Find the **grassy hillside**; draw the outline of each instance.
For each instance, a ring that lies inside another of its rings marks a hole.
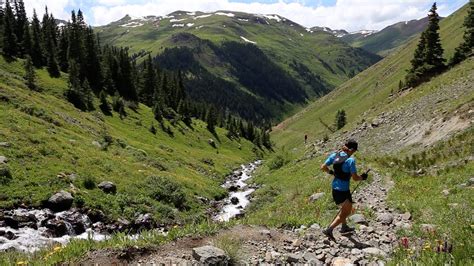
[[[418,41],[416,38],[389,56],[342,85],[336,90],[310,105],[299,113],[283,122],[274,129],[274,139],[280,146],[290,148],[301,146],[303,137],[306,132],[312,139],[322,139],[324,135],[330,133],[318,120],[322,119],[328,125],[333,123],[337,110],[343,109],[347,112],[348,124],[347,129],[352,128],[363,120],[371,122],[383,108],[394,108],[399,101],[391,102],[394,100],[388,96],[398,90],[399,80],[403,81],[411,60]],[[441,28],[440,32],[442,45],[445,50],[444,57],[448,59],[452,57],[454,50],[462,41],[463,31],[463,20],[467,13],[467,8],[463,7],[440,23]]]
[[[76,206],[102,210],[111,219],[123,218],[132,219],[138,213],[151,212],[159,222],[182,222],[203,218],[206,207],[195,197],[220,198],[227,192],[219,186],[225,175],[238,166],[254,159],[253,145],[246,141],[230,141],[223,130],[217,128],[217,138],[208,132],[204,123],[200,121],[194,121],[192,129],[180,123],[173,125],[166,123],[173,133],[165,133],[154,120],[152,111],[141,104],[136,112],[127,108],[127,117],[121,120],[116,112],[111,116],[104,116],[99,110],[91,112],[81,112],[65,100],[62,95],[66,89],[65,74],[59,79],[51,79],[45,70],[38,70],[38,85],[43,88],[43,92],[33,92],[24,86],[22,60],[9,63],[0,58],[0,141],[9,143],[0,147],[0,155],[8,157],[8,162],[5,166],[11,174],[11,178],[2,178],[0,208],[10,208],[22,205],[38,207],[56,191],[65,190],[73,193]],[[155,199],[153,195],[162,184],[151,176],[159,176],[172,183],[176,183],[179,191],[185,194],[184,206],[177,206],[172,203]],[[106,194],[91,184],[97,186],[101,181],[113,181],[117,186],[117,195]],[[217,150],[207,143],[209,138],[216,140]],[[156,135],[149,130],[153,124],[157,129]]]
[[[474,164],[472,158],[474,138],[473,130],[474,86],[474,62],[472,58],[413,90],[397,93],[399,81],[403,79],[418,40],[414,40],[380,62],[355,77],[275,128],[273,136],[281,151],[268,161],[256,179],[257,183],[264,184],[264,188],[256,192],[256,203],[247,218],[248,223],[294,227],[316,223],[324,226],[333,218],[336,208],[329,195],[331,178],[318,169],[328,153],[337,149],[346,138],[355,137],[360,142],[360,151],[355,155],[360,171],[370,167],[395,183],[388,195],[389,204],[400,212],[409,211],[413,215],[414,230],[399,232],[399,236],[409,237],[414,248],[417,241],[431,246],[418,253],[408,250],[397,250],[393,263],[405,263],[409,260],[429,265],[434,265],[449,262],[460,265],[472,265],[472,256],[468,253],[474,245],[472,231],[472,197],[469,186]],[[446,58],[450,58],[461,40],[463,33],[462,23],[468,9],[464,7],[441,22],[441,36]],[[333,134],[320,123],[319,118],[327,124],[332,124],[338,109],[345,109],[348,116],[348,126]],[[454,243],[455,249],[452,254],[432,252],[439,239]],[[435,224],[437,229],[434,234],[425,234],[420,228],[420,224]],[[309,196],[318,192],[326,192],[325,196],[314,203],[308,201]],[[303,144],[304,134],[309,134],[310,141],[308,145]],[[363,209],[357,211],[370,217],[370,212]]]
[[[238,97],[250,96],[250,99],[242,102],[257,101],[271,106],[263,106],[264,111],[271,111],[273,116],[279,118],[290,110],[304,103],[287,97],[275,100],[265,94],[261,94],[252,85],[259,82],[268,83],[265,77],[266,73],[258,67],[260,62],[269,62],[276,65],[270,73],[277,77],[288,75],[293,84],[290,88],[283,87],[287,94],[305,99],[324,94],[377,61],[379,57],[359,49],[353,48],[327,32],[314,32],[280,16],[255,15],[237,12],[222,11],[211,13],[177,11],[165,17],[149,17],[134,19],[127,16],[121,20],[96,29],[103,42],[129,48],[140,57],[147,54],[169,56],[166,49],[185,46],[191,48],[193,64],[200,66],[213,77],[208,87],[223,87]],[[240,53],[236,44],[252,44],[263,53],[242,54],[241,60],[252,62],[251,65],[236,65],[234,59],[229,57],[228,48],[232,46],[234,52]],[[243,79],[238,75],[243,71],[259,74],[263,80],[253,80]],[[198,87],[203,78],[197,78],[188,86],[191,91]],[[203,75],[202,71],[194,72],[190,76],[198,76]],[[178,53],[181,59],[185,58],[185,50]],[[204,94],[203,99],[216,103],[215,99],[208,99]],[[268,88],[274,88],[269,83]]]
[[[355,47],[358,47],[370,52],[384,56],[388,55],[393,50],[409,41],[423,31],[428,26],[428,18],[423,18],[423,19],[400,22],[389,26],[379,31],[369,35],[360,34],[360,33],[344,35],[341,39]]]

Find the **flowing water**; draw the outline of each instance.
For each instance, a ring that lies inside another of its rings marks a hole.
[[[16,238],[11,240],[6,238],[5,235],[0,237],[0,250],[9,250],[11,249],[26,252],[33,252],[38,250],[42,247],[49,245],[60,244],[66,244],[72,239],[92,239],[98,241],[104,240],[106,236],[97,232],[94,232],[91,228],[92,225],[87,215],[81,214],[76,218],[81,219],[86,229],[84,233],[76,235],[71,224],[67,221],[68,216],[74,214],[70,211],[52,213],[49,209],[37,210],[20,209],[13,210],[13,216],[34,217],[36,221],[36,225],[37,229],[30,227],[24,227],[16,229],[6,226],[0,227],[0,231],[5,233],[10,232],[14,234]],[[44,221],[51,219],[51,218],[63,221],[68,233],[63,236],[57,237],[52,236],[51,231],[44,225]]]
[[[252,177],[252,175],[261,163],[261,161],[257,161],[247,165],[242,165],[240,169],[235,171],[222,186],[223,187],[231,191],[226,199],[223,200],[224,204],[220,212],[214,218],[215,220],[220,221],[228,221],[233,218],[243,213],[244,209],[247,207],[250,202],[249,196],[255,191],[255,188],[249,187],[246,181]]]

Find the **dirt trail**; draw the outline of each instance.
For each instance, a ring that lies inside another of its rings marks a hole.
[[[264,227],[241,225],[225,230],[214,236],[202,238],[185,238],[164,245],[152,250],[133,250],[125,252],[109,251],[97,251],[90,254],[83,262],[104,265],[127,263],[137,265],[179,265],[200,264],[193,257],[193,248],[209,245],[214,246],[222,246],[223,242],[230,246],[239,247],[237,258],[241,264],[292,263],[305,263],[313,265],[346,265],[350,264],[371,265],[377,265],[388,261],[391,254],[398,244],[396,232],[400,228],[411,229],[410,214],[401,214],[388,207],[386,201],[387,193],[392,185],[390,181],[385,182],[380,175],[374,173],[372,182],[356,191],[353,197],[357,203],[358,209],[357,214],[352,216],[350,224],[357,224],[358,230],[351,236],[341,236],[336,227],[334,233],[338,243],[330,242],[322,235],[320,226],[315,224],[307,228],[303,226],[297,230],[269,229]]]

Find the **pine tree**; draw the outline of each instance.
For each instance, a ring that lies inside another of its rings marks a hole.
[[[114,111],[118,112],[121,119],[122,119],[127,115],[125,109],[125,104],[123,98],[117,93],[116,93],[113,98],[113,102],[112,106]]]
[[[100,103],[99,107],[104,114],[109,116],[109,115],[113,114],[111,113],[112,109],[110,105],[107,100],[107,95],[105,91],[103,90],[99,93],[99,97]]]
[[[470,6],[467,17],[465,19],[464,24],[465,30],[463,38],[463,42],[456,48],[455,53],[449,64],[452,66],[457,64],[461,62],[470,56],[474,54],[473,48],[474,50],[474,1],[471,0],[469,4]]]
[[[32,30],[32,46],[31,55],[32,61],[35,67],[39,68],[39,67],[43,66],[43,62],[44,62],[42,49],[41,36],[41,28],[40,23],[35,10],[33,11]]]
[[[128,51],[124,49],[120,49],[119,58],[119,66],[120,72],[118,78],[117,77],[118,82],[116,82],[117,89],[122,97],[127,100],[136,102],[138,99],[138,97],[135,85],[133,72],[132,63],[128,55]]]
[[[17,41],[19,45],[19,55],[22,56],[27,52],[23,49],[26,47],[23,47],[24,41],[25,26],[29,24],[23,0],[15,0],[14,4],[15,8],[16,23],[15,24],[15,34],[17,37]]]
[[[13,13],[13,11],[10,5],[9,0],[6,0],[5,5],[5,11],[3,29],[3,54],[8,57],[12,58],[16,56],[18,51],[17,42],[17,37],[15,34],[15,17]]]
[[[71,21],[69,33],[68,51],[67,54],[68,60],[73,60],[78,63],[80,68],[79,71],[79,76],[80,80],[84,80],[86,75],[85,72],[85,66],[84,61],[85,53],[83,33],[84,29],[82,23],[78,22],[78,20],[76,16],[75,11],[71,11]]]
[[[437,12],[437,8],[436,3],[434,3],[429,13],[429,23],[428,27],[425,32],[426,36],[426,49],[424,62],[429,65],[429,73],[438,73],[444,70],[445,66],[445,60],[443,56],[444,51],[442,47],[439,32],[439,23],[440,19]]]
[[[47,53],[48,58],[47,59],[47,70],[51,77],[56,77],[54,78],[60,77],[60,71],[58,63],[56,59],[55,47],[54,47],[52,39],[49,39],[49,43]]]
[[[346,114],[344,110],[342,108],[340,111],[339,109],[336,115],[335,124],[335,125],[337,129],[338,130],[342,128],[346,125]]]
[[[92,92],[88,83],[87,80],[81,83],[79,76],[79,67],[77,63],[72,59],[69,63],[70,66],[69,71],[69,87],[65,94],[67,98],[75,107],[84,111],[93,110],[93,106],[92,99],[93,99]]]
[[[142,87],[139,94],[139,98],[141,102],[149,106],[153,106],[153,101],[155,92],[157,92],[159,88],[158,88],[156,72],[153,63],[151,56],[150,54],[147,59],[144,61],[143,78],[143,82]]]
[[[69,67],[68,64],[68,55],[69,39],[68,41],[69,33],[69,27],[67,24],[66,26],[62,26],[59,32],[58,51],[58,58],[60,70],[64,72],[67,72]]]
[[[32,42],[30,28],[28,21],[26,24],[24,24],[23,40],[21,46],[23,50],[23,53],[28,57],[30,57],[32,53]],[[31,58],[30,59],[31,61]]]
[[[411,62],[412,66],[406,77],[406,85],[409,86],[414,87],[425,81],[431,77],[441,72],[445,69],[443,54],[444,51],[441,45],[439,33],[439,16],[436,11],[437,11],[436,3],[434,3],[429,13],[429,24],[426,30],[421,35],[421,37],[413,58]]]
[[[30,56],[26,56],[26,58],[24,66],[25,71],[25,75],[24,77],[26,81],[26,85],[32,90],[36,90],[38,89],[36,85],[36,77],[35,70],[33,65],[32,60]]]
[[[103,82],[103,73],[101,65],[100,56],[100,50],[97,43],[94,33],[90,26],[86,31],[85,46],[86,58],[85,56],[86,72],[86,77],[88,81],[89,81],[94,92],[98,93],[102,90]]]
[[[217,123],[217,119],[216,112],[215,108],[212,105],[208,110],[206,116],[207,129],[212,133],[215,133],[215,127]]]
[[[406,77],[406,85],[410,87],[414,87],[420,83],[420,80],[424,73],[423,67],[425,63],[424,61],[426,49],[426,35],[424,31],[421,35],[420,39],[414,54],[414,58],[410,61],[412,66],[408,73]]]
[[[42,23],[42,29],[41,27],[43,42],[44,50],[46,53],[46,64],[48,72],[51,77],[60,77],[60,72],[59,67],[56,56],[57,36],[57,25],[56,21],[52,15],[48,14],[48,9],[46,8]]]

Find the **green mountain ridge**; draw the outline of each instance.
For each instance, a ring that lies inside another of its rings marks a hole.
[[[428,18],[427,17],[420,19],[401,22],[388,26],[381,30],[373,32],[374,31],[352,33],[341,36],[341,40],[345,41],[354,47],[358,47],[370,52],[383,56],[387,56],[390,52],[408,42],[418,34],[424,30],[425,30],[428,24]]]
[[[42,207],[49,197],[62,189],[73,194],[75,207],[102,211],[110,222],[120,218],[133,220],[137,213],[151,213],[155,220],[165,223],[174,223],[202,219],[205,207],[198,198],[219,199],[226,195],[226,191],[220,185],[226,175],[242,164],[255,160],[259,151],[249,142],[243,139],[231,140],[226,135],[226,130],[216,127],[216,134],[211,134],[203,121],[193,120],[192,127],[180,122],[173,123],[165,121],[166,130],[161,129],[150,108],[142,104],[133,109],[126,107],[127,116],[122,119],[116,112],[109,116],[103,114],[99,109],[89,112],[81,112],[62,96],[67,89],[67,74],[63,73],[61,79],[50,78],[45,68],[37,70],[37,85],[44,90],[40,92],[32,91],[25,85],[23,65],[24,60],[19,59],[8,63],[1,57],[0,62],[0,140],[4,145],[0,146],[0,155],[5,156],[7,163],[0,163],[1,174],[0,181],[1,208],[5,210],[20,206],[32,208]],[[165,193],[184,193],[184,205],[179,206],[169,201],[158,198],[160,186],[173,189]],[[117,187],[117,194],[106,194],[96,186],[103,181],[112,181]],[[157,129],[155,134],[150,129],[153,125]],[[161,177],[165,183],[161,184],[156,177]],[[98,106],[99,102],[96,98],[93,105]]]
[[[220,94],[213,91],[217,86],[222,87],[236,97],[249,100],[239,101],[243,106],[231,107],[233,111],[245,116],[244,110],[256,110],[256,113],[267,119],[280,119],[302,105],[308,100],[325,94],[335,87],[380,59],[376,56],[362,50],[353,48],[328,33],[314,32],[278,15],[256,15],[239,12],[219,11],[211,13],[177,11],[162,17],[150,16],[139,18],[124,17],[120,20],[96,29],[103,42],[128,48],[139,59],[149,53],[164,58],[174,57],[176,61],[180,56],[187,58],[188,67],[175,62],[166,66],[175,69],[180,67],[187,72],[187,86],[190,94],[199,95],[205,102],[212,102],[220,107],[229,107],[226,101],[213,97],[206,97],[201,91],[210,86],[210,94]],[[273,85],[270,77],[282,77],[283,86]],[[236,56],[237,49],[241,53],[251,46],[255,46],[250,53],[243,53],[242,59]],[[271,94],[273,89],[281,91],[276,99]],[[186,56],[187,51],[183,47],[191,49],[192,58]],[[249,77],[248,73],[255,73],[254,77]],[[195,66],[194,70],[189,68],[190,64]],[[266,69],[266,64],[272,68]],[[270,78],[258,79],[266,76]]]

